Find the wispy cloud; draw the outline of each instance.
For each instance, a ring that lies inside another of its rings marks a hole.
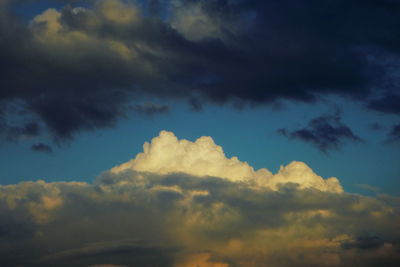
[[[52,147],[46,144],[42,143],[39,143],[32,145],[31,148],[33,151],[49,153],[53,152],[53,151]]]
[[[308,126],[297,130],[289,130],[285,128],[278,129],[278,133],[291,139],[298,139],[313,145],[323,152],[328,152],[332,150],[338,150],[344,143],[349,141],[354,142],[362,142],[362,139],[360,137],[353,133],[353,131],[341,121],[340,113],[336,112],[336,114],[332,115],[326,115],[315,118],[311,120],[308,124]]]
[[[375,193],[379,193],[381,191],[379,187],[374,186],[367,184],[357,184],[356,186],[365,190],[371,191]]]

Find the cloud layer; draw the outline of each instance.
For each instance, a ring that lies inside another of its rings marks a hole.
[[[59,1],[68,4],[58,9],[50,8],[34,16],[30,23],[19,20],[15,10],[24,9],[26,1],[2,1],[0,8],[0,54],[2,61],[0,72],[0,118],[3,128],[16,128],[8,119],[16,115],[23,117],[19,126],[21,130],[31,121],[48,130],[58,139],[72,138],[78,132],[112,126],[125,115],[130,102],[137,103],[143,96],[159,98],[180,99],[201,106],[201,102],[247,104],[268,104],[284,99],[309,102],[326,95],[341,95],[362,101],[367,107],[382,112],[398,114],[399,107],[393,99],[398,99],[398,86],[397,63],[400,52],[400,42],[397,32],[400,23],[397,14],[400,9],[399,1],[387,0],[320,1],[294,0],[281,2],[270,0],[229,1],[223,0],[201,1],[186,0],[164,1],[148,1],[148,5],[135,5],[133,1],[111,0],[79,1]]]
[[[47,183],[43,181],[28,182],[0,187],[0,262],[2,266],[26,265],[31,266],[200,266],[394,266],[400,263],[399,244],[400,203],[398,198],[382,195],[372,198],[343,192],[338,181],[334,180],[335,187],[329,188],[321,186],[329,182],[319,177],[303,163],[296,162],[284,167],[275,175],[265,170],[254,171],[251,166],[234,158],[225,158],[221,147],[215,145],[210,137],[202,137],[194,142],[179,140],[170,132],[163,132],[150,143],[144,145],[144,152],[139,154],[132,160],[104,173],[92,183],[72,182]]]

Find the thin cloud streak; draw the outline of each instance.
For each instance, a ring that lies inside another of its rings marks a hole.
[[[311,144],[316,147],[323,152],[327,153],[333,150],[338,150],[342,147],[345,142],[361,142],[364,140],[355,134],[354,134],[352,130],[341,121],[340,113],[336,112],[336,114],[332,115],[326,115],[315,118],[311,120],[308,124],[308,126],[300,129],[291,131],[285,128],[278,129],[277,133],[290,139],[297,139]]]

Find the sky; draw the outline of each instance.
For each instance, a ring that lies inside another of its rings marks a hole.
[[[0,5],[0,218],[0,265],[16,266],[103,266],[397,266],[400,261],[400,199],[400,16],[400,0],[338,0],[328,1],[290,0],[284,1],[262,0],[1,0]]]

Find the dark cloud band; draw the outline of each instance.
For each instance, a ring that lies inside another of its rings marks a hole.
[[[100,1],[90,1],[86,8],[77,8],[81,1],[70,1],[60,10],[50,9],[36,16],[29,25],[17,19],[12,10],[16,2],[4,1],[0,13],[0,54],[2,61],[0,69],[0,99],[1,103],[22,102],[26,113],[31,113],[59,139],[72,138],[76,132],[114,126],[118,119],[126,115],[128,105],[144,96],[162,98],[180,98],[191,103],[198,110],[202,102],[246,104],[267,104],[282,99],[310,102],[315,101],[322,95],[333,94],[360,99],[371,109],[398,114],[394,98],[397,80],[393,67],[383,64],[387,58],[396,61],[400,52],[400,40],[398,36],[400,2],[390,0],[318,1],[234,1],[215,0],[209,1],[193,1],[187,0],[168,2],[150,1],[147,12],[144,5],[140,8],[129,1]],[[16,115],[7,112],[2,117]]]

